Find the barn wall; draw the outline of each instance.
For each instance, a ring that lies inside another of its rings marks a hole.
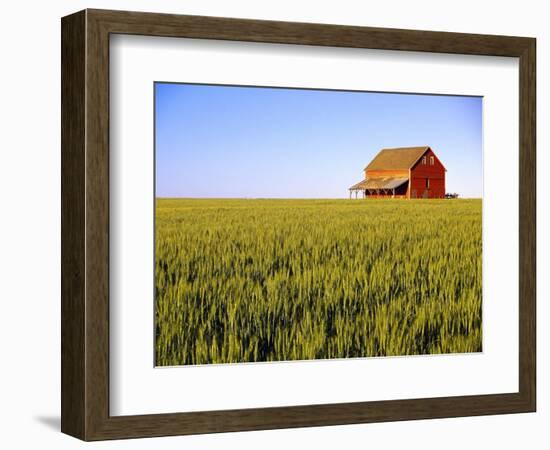
[[[416,163],[411,170],[411,174],[414,176],[423,177],[445,177],[445,169],[437,157],[430,148],[426,153],[427,161],[426,165],[422,165],[422,158]],[[430,165],[429,162],[430,156],[434,156],[434,165]]]
[[[414,176],[411,181],[410,196],[412,198],[443,198],[445,194],[445,182],[444,178],[430,178],[430,185],[429,189],[426,189],[426,177],[418,177],[414,178]]]
[[[365,177],[368,178],[392,177],[399,177],[408,178],[409,172],[408,170],[372,170],[366,171],[365,169]]]
[[[431,149],[426,152],[426,165],[422,164],[422,157],[411,170],[410,195],[411,198],[443,198],[446,192],[445,181],[445,168]],[[430,156],[434,156],[434,165],[430,165]],[[430,184],[428,190],[426,187],[426,179],[430,179]]]

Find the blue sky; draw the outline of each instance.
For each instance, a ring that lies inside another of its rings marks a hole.
[[[348,198],[348,188],[363,178],[362,170],[381,148],[430,145],[447,169],[447,192],[457,192],[462,197],[482,197],[482,99],[478,97],[445,96],[291,89],[156,83],[155,88],[156,197],[273,198]]]

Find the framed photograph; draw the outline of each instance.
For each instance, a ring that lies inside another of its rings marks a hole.
[[[98,440],[527,412],[536,409],[535,268],[536,218],[535,38],[528,38],[85,9],[62,20],[62,431],[84,440]]]

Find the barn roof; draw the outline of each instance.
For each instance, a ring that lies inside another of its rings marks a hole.
[[[367,166],[364,170],[407,170],[411,168],[430,147],[426,146],[420,147],[408,147],[396,148],[382,149]]]
[[[393,189],[398,187],[407,182],[409,178],[387,177],[382,177],[378,178],[373,178],[365,179],[354,185],[349,188],[349,190],[381,189]]]

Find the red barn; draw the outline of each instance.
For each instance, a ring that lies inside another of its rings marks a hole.
[[[445,175],[446,169],[429,146],[422,147],[411,147],[382,149],[368,165],[364,170],[365,174],[365,179],[349,188],[350,196],[355,192],[355,199],[360,192],[364,198],[445,198]]]

